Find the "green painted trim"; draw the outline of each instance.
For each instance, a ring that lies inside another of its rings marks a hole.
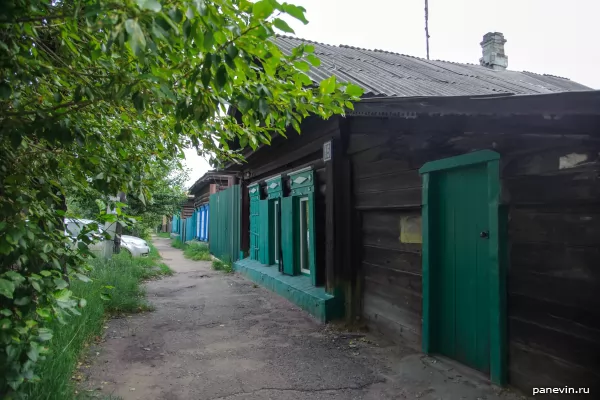
[[[419,172],[422,174],[435,171],[461,167],[469,165],[487,162],[500,159],[500,155],[498,153],[491,150],[482,150],[458,156],[432,161],[425,164],[420,168]]]
[[[425,354],[429,354],[431,350],[430,319],[430,304],[431,300],[430,285],[430,266],[429,247],[430,241],[429,208],[429,202],[430,190],[429,192],[430,176],[429,172],[423,175],[422,198],[422,285],[422,350]]]
[[[308,207],[309,217],[308,215],[309,223],[308,227],[309,233],[309,255],[308,253],[309,261],[309,267],[311,278],[312,283],[316,286],[317,282],[316,263],[316,225],[315,218],[316,214],[315,205],[315,197],[314,193],[310,193],[307,197],[308,197]]]
[[[289,300],[318,319],[323,322],[328,322],[334,319],[342,318],[344,314],[344,304],[343,297],[337,294],[333,295],[327,293],[323,287],[316,287],[312,285],[310,278],[302,275],[292,276],[280,274],[279,271],[271,266],[261,265],[260,262],[246,258],[246,259],[235,261],[234,266],[235,270],[249,279]]]
[[[300,195],[305,195],[314,192],[314,172],[312,168],[304,169],[295,172],[289,173],[290,184],[291,190],[291,195],[295,196]]]
[[[491,269],[490,274],[490,317],[490,379],[494,384],[502,385],[506,384],[506,350],[506,277],[504,252],[506,248],[507,236],[506,225],[499,211],[500,187],[500,164],[498,159],[487,162],[488,182],[489,220],[489,231],[490,239],[494,238],[497,240],[490,240],[489,252]]]
[[[430,310],[431,296],[430,283],[431,279],[430,270],[430,232],[432,228],[429,207],[431,192],[431,173],[481,163],[486,163],[488,178],[489,234],[489,251],[491,271],[490,276],[490,287],[496,289],[490,291],[490,380],[497,385],[504,385],[507,381],[507,336],[506,273],[508,256],[507,235],[507,211],[500,209],[500,158],[498,153],[489,150],[485,150],[455,157],[430,162],[425,164],[419,171],[423,176],[422,209],[422,233],[423,237],[422,250],[422,351],[428,355],[431,351],[431,314]]]
[[[283,196],[283,181],[281,175],[274,177],[267,180],[265,182],[267,193],[267,199],[274,199],[279,198]]]

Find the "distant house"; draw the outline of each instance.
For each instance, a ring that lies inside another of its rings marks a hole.
[[[189,192],[193,197],[193,204],[195,229],[193,238],[201,241],[208,242],[209,238],[209,219],[210,206],[209,204],[210,196],[230,187],[235,183],[236,179],[234,175],[215,171],[208,171],[190,187]]]
[[[508,383],[530,392],[532,387],[600,387],[600,211],[600,93],[564,78],[507,70],[503,35],[497,32],[484,35],[481,66],[428,60],[388,52],[322,44],[281,36],[276,42],[286,54],[302,43],[310,43],[323,64],[308,73],[317,82],[331,75],[364,87],[364,97],[347,116],[322,120],[309,117],[302,126],[302,133],[273,138],[272,145],[245,152],[247,163],[228,167],[239,178],[241,230],[229,233],[238,242],[242,257],[234,265],[237,271],[291,300],[324,322],[337,318],[363,318],[370,327],[399,342],[420,347],[426,353],[443,355],[487,374],[494,383]]]
[[[194,216],[194,196],[188,194],[187,198],[181,205],[180,211],[171,218],[171,233],[176,235],[180,237],[182,241],[192,240],[194,236],[190,237],[193,233],[192,229],[185,224],[192,224],[191,218]]]

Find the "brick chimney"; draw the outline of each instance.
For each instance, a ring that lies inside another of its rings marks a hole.
[[[506,42],[502,33],[498,32],[489,32],[483,36],[483,40],[480,44],[482,48],[482,57],[480,60],[481,65],[494,70],[505,70],[508,65],[508,58],[505,54],[504,49],[504,45]]]

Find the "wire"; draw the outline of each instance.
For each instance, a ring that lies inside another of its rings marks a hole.
[[[425,0],[425,24],[426,44],[426,56],[428,61],[430,59],[429,44],[429,38],[430,38],[428,26],[428,18],[429,14],[428,5],[428,0]]]

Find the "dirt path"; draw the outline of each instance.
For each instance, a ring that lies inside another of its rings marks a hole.
[[[246,400],[275,399],[279,400],[406,399],[492,399],[514,397],[475,380],[465,378],[451,367],[445,366],[410,350],[395,346],[376,346],[370,339],[337,333],[320,324],[286,300],[235,275],[228,275],[212,270],[208,262],[196,262],[185,259],[180,251],[169,247],[170,240],[156,238],[155,243],[166,263],[177,272],[174,276],[147,284],[148,299],[157,309],[153,312],[110,321],[105,333],[105,342],[91,353],[92,362],[83,390],[94,396],[114,395],[124,399],[205,400]]]

